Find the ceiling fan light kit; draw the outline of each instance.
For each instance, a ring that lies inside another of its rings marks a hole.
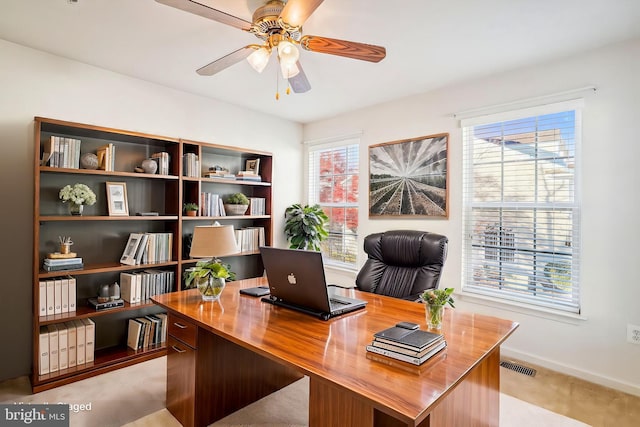
[[[198,69],[197,74],[208,76],[215,74],[246,58],[251,67],[260,73],[265,69],[273,49],[277,49],[281,72],[295,93],[304,93],[311,89],[309,82],[299,61],[300,52],[296,45],[307,51],[323,53],[372,62],[380,62],[386,55],[386,49],[380,46],[316,36],[302,36],[302,25],[324,0],[269,0],[262,6],[256,9],[250,22],[218,10],[196,0],[156,0],[157,2],[225,24],[251,33],[265,42],[260,45],[248,45],[218,59]]]

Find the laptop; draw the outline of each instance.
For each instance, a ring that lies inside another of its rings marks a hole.
[[[356,310],[364,308],[368,302],[339,295],[331,295],[326,283],[321,252],[292,249],[283,249],[263,246],[259,247],[270,288],[270,296],[262,299],[263,301],[289,308],[315,316],[325,320]]]

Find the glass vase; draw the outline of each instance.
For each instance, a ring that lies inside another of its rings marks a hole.
[[[220,297],[223,290],[225,286],[225,278],[204,277],[206,278],[197,279],[197,287],[201,294],[203,301],[217,301]]]
[[[433,329],[440,330],[442,327],[442,323],[444,311],[444,305],[425,304],[426,315],[426,319],[427,323],[429,329]]]
[[[82,216],[83,214],[83,209],[84,205],[81,204],[69,203],[69,211],[71,215],[78,216]]]

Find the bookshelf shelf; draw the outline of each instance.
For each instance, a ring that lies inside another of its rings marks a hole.
[[[110,272],[120,272],[141,270],[148,269],[153,269],[161,267],[175,266],[179,263],[176,260],[171,262],[155,263],[151,264],[127,265],[113,262],[105,263],[85,264],[85,268],[78,270],[69,270],[49,272],[41,270],[37,277],[41,278],[46,278],[55,277],[63,275],[83,275]]]
[[[95,175],[115,177],[126,177],[144,179],[179,180],[179,177],[175,175],[166,175],[152,174],[129,172],[106,171],[102,170],[76,169],[68,168],[60,168],[44,166],[40,166],[40,172],[47,173],[68,174],[91,175]]]
[[[37,375],[37,385],[33,386],[33,392],[36,393],[76,381],[92,377],[99,374],[104,373],[145,361],[166,355],[166,345],[161,345],[142,350],[135,351],[127,347],[119,346],[96,350],[94,360],[95,361],[59,371],[53,374]]]
[[[54,215],[49,216],[45,215],[39,217],[38,220],[42,222],[67,221],[79,222],[88,221],[174,221],[178,220],[178,215],[158,216],[140,216],[136,215],[124,216],[107,216],[103,215],[85,216]]]
[[[123,307],[101,310],[96,311],[93,307],[86,305],[80,305],[75,312],[64,313],[60,314],[45,316],[40,316],[40,325],[45,325],[63,322],[71,320],[87,318],[91,318],[108,315],[120,312],[135,310],[147,307],[152,307],[155,305],[149,300],[142,303],[134,304],[125,303]],[[82,303],[86,304],[86,300]]]
[[[215,221],[233,225],[240,235],[245,228],[257,233],[262,244],[271,245],[273,236],[271,208],[272,155],[266,152],[155,135],[40,117],[36,117],[34,138],[33,327],[33,357],[32,390],[38,392],[168,354],[165,344],[134,352],[126,343],[129,319],[161,313],[162,309],[149,301],[111,309],[97,311],[87,303],[87,298],[95,296],[100,286],[120,281],[121,273],[161,272],[163,277],[173,277],[170,287],[173,292],[181,292],[185,269],[194,265],[198,260],[187,257],[194,226],[207,225]],[[51,328],[64,328],[87,319],[95,322],[95,361],[89,364],[40,375],[40,333]],[[221,197],[240,191],[254,201],[258,215],[208,216],[187,217],[182,210],[184,203],[191,202],[201,205],[201,195],[213,192]],[[131,233],[171,233],[169,262],[124,265],[119,262]],[[42,315],[41,308],[40,287],[42,281],[49,283],[66,277],[76,279],[76,312]],[[74,243],[72,249],[84,262],[83,269],[49,272],[42,269],[43,262],[49,253],[58,251],[58,236],[71,236]],[[96,204],[85,207],[85,216],[70,216],[58,196],[59,190],[66,184],[83,183],[91,188],[97,196]],[[244,252],[224,258],[239,279],[263,275],[263,266],[257,247],[243,247]],[[126,186],[129,216],[109,216],[106,182],[124,182]],[[260,181],[202,177],[203,172],[214,166],[221,166],[235,174],[251,162],[259,164]],[[101,169],[80,169],[80,157],[86,153],[105,154]],[[156,157],[160,174],[137,173],[133,170],[151,157]],[[138,212],[159,212],[157,216],[140,216]],[[158,282],[157,290],[166,282]]]

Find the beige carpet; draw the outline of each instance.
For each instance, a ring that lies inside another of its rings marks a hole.
[[[25,377],[0,383],[0,403],[68,403],[78,412],[71,411],[70,418],[70,427],[121,427],[180,427],[179,423],[165,408],[166,357],[154,360],[40,393],[31,396],[28,381]],[[305,426],[307,422],[308,380],[303,379],[213,424],[214,427],[233,426],[253,426],[270,427]],[[500,427],[537,427],[541,426],[574,427],[583,427],[587,425],[501,393]]]

